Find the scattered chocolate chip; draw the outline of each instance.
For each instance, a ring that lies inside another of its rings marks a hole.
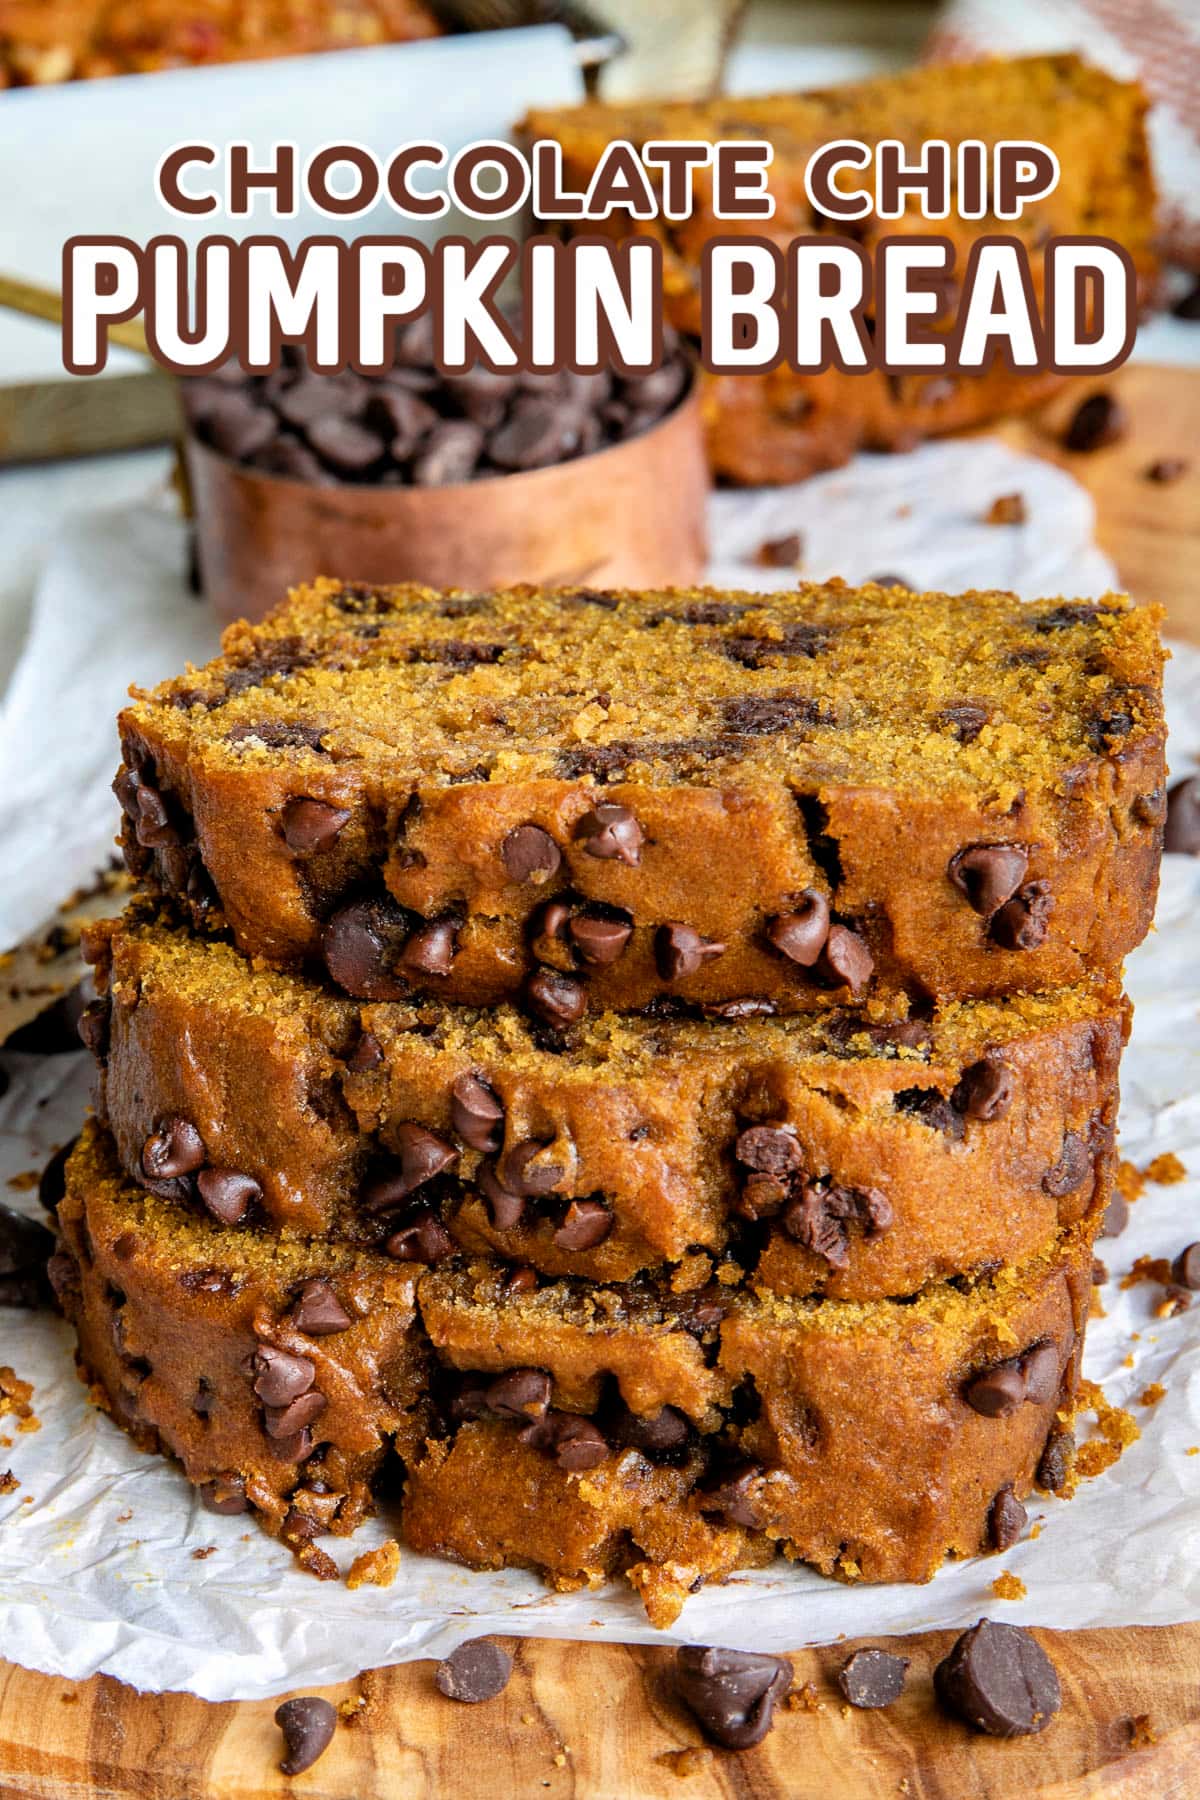
[[[384,1247],[387,1254],[397,1260],[417,1262],[432,1265],[454,1253],[454,1242],[435,1214],[422,1211],[407,1226],[392,1234],[386,1241]]]
[[[501,859],[510,878],[518,882],[533,881],[536,885],[546,881],[558,871],[562,860],[561,850],[549,833],[537,825],[529,823],[517,827],[506,836],[501,845]]]
[[[839,1671],[836,1678],[839,1689],[850,1704],[860,1709],[881,1709],[893,1704],[903,1692],[909,1660],[876,1648],[864,1648],[853,1653]]]
[[[802,1167],[802,1151],[793,1129],[786,1125],[766,1124],[746,1128],[739,1135],[735,1143],[735,1157],[743,1165],[760,1173],[775,1177],[785,1176],[796,1172]]]
[[[950,730],[960,743],[967,744],[975,742],[990,717],[988,708],[982,704],[971,702],[962,702],[949,705],[940,710],[935,721],[940,727]]]
[[[379,1066],[384,1058],[384,1052],[376,1036],[368,1031],[363,1031],[347,1059],[347,1069],[357,1073],[366,1072]]]
[[[770,920],[766,927],[766,934],[774,948],[791,961],[803,967],[813,967],[824,948],[830,931],[830,910],[828,900],[817,889],[806,889],[800,894],[793,910]]]
[[[491,1411],[501,1416],[525,1421],[544,1417],[549,1409],[551,1393],[551,1379],[545,1371],[533,1367],[508,1371],[488,1384],[483,1393],[484,1402]]]
[[[450,975],[457,946],[458,924],[456,920],[444,919],[424,924],[409,936],[399,957],[401,967],[416,974],[443,977]]]
[[[493,1699],[505,1689],[512,1675],[513,1663],[511,1656],[491,1639],[479,1638],[460,1644],[449,1657],[438,1664],[434,1673],[435,1684],[444,1696],[464,1703],[474,1704]]]
[[[587,1010],[587,994],[581,982],[551,969],[539,969],[526,980],[523,991],[526,1004],[531,1011],[546,1024],[555,1029],[563,1029],[578,1022]]]
[[[383,1212],[395,1207],[431,1179],[453,1167],[460,1158],[456,1147],[426,1128],[411,1122],[405,1122],[396,1127],[395,1138],[400,1167],[367,1183],[363,1193],[364,1204],[369,1212]]]
[[[1049,919],[1054,907],[1054,899],[1046,882],[1038,881],[1026,886],[993,915],[989,929],[992,941],[1004,949],[1026,951],[1039,948],[1045,941],[1049,931]]]
[[[1070,1471],[1075,1449],[1074,1433],[1055,1429],[1050,1432],[1037,1467],[1036,1476],[1037,1485],[1047,1491],[1057,1493],[1065,1486]]]
[[[642,828],[635,816],[627,807],[614,803],[602,803],[578,820],[573,834],[576,840],[581,842],[586,853],[601,860],[619,860],[634,868],[640,864],[642,848],[645,840]]]
[[[1051,1342],[1047,1341],[1027,1349],[1020,1360],[1020,1368],[1026,1384],[1026,1399],[1034,1405],[1045,1405],[1057,1397],[1060,1383],[1059,1353]]]
[[[497,1230],[512,1230],[521,1225],[525,1212],[525,1198],[504,1186],[493,1162],[484,1162],[478,1172],[478,1183],[486,1201],[491,1224]]]
[[[781,1222],[787,1235],[837,1269],[846,1268],[849,1258],[849,1225],[858,1221],[867,1237],[877,1236],[891,1227],[894,1215],[890,1201],[878,1190],[860,1190],[831,1183],[826,1186],[807,1181],[784,1209]]]
[[[657,971],[663,980],[673,982],[694,975],[706,962],[724,955],[726,945],[704,937],[690,925],[679,921],[660,925],[655,933],[654,948]]]
[[[766,1523],[758,1493],[765,1472],[760,1464],[749,1461],[729,1470],[697,1492],[701,1512],[721,1514],[727,1521],[752,1529],[759,1529]]]
[[[707,1736],[725,1748],[742,1750],[761,1742],[774,1722],[775,1708],[790,1689],[793,1676],[792,1664],[780,1657],[689,1645],[676,1650],[675,1682],[678,1695]]]
[[[1043,1177],[1041,1185],[1044,1192],[1051,1197],[1062,1198],[1080,1188],[1092,1173],[1092,1159],[1086,1139],[1078,1134],[1068,1132],[1064,1138],[1059,1160]]]
[[[586,1251],[604,1242],[612,1232],[614,1222],[612,1214],[602,1202],[592,1199],[572,1200],[565,1212],[561,1223],[553,1234],[553,1240],[559,1248],[571,1251]]]
[[[325,1410],[328,1404],[325,1396],[315,1389],[311,1389],[285,1405],[264,1407],[263,1423],[266,1435],[273,1440],[280,1439],[289,1441],[306,1431]]]
[[[262,1188],[257,1180],[245,1173],[230,1169],[202,1169],[196,1177],[196,1187],[208,1212],[221,1223],[229,1227],[241,1223],[250,1208],[262,1200]]]
[[[49,1215],[57,1216],[58,1207],[65,1195],[66,1187],[66,1165],[78,1141],[78,1135],[70,1140],[51,1156],[39,1178],[38,1190],[40,1202]]]
[[[1006,1551],[1018,1542],[1026,1526],[1028,1517],[1026,1509],[1015,1495],[1011,1485],[1005,1485],[996,1494],[989,1510],[987,1527],[988,1545],[995,1551]]]
[[[935,1692],[944,1709],[991,1736],[1007,1738],[1038,1733],[1048,1726],[1061,1708],[1061,1688],[1053,1665],[1032,1634],[1025,1629],[984,1619],[961,1636],[934,1672]]]
[[[803,553],[803,540],[800,532],[792,532],[778,538],[765,540],[759,546],[754,559],[763,567],[793,567],[799,564]]]
[[[951,1096],[951,1105],[965,1117],[985,1122],[993,1122],[1005,1116],[1011,1106],[1014,1088],[1011,1072],[1005,1063],[997,1057],[990,1054],[965,1069]]]
[[[303,1282],[290,1313],[291,1324],[298,1330],[310,1336],[324,1336],[342,1332],[353,1324],[353,1320],[339,1300],[328,1278],[315,1276]]]
[[[172,1179],[190,1174],[203,1166],[206,1154],[202,1138],[194,1125],[177,1114],[161,1119],[143,1146],[141,1160],[143,1174],[149,1179],[156,1181]]]
[[[1164,850],[1173,853],[1200,856],[1200,775],[1194,775],[1170,788],[1167,795],[1167,815],[1164,836]]]
[[[817,974],[832,986],[848,986],[855,999],[870,980],[874,970],[874,961],[866,942],[858,933],[847,927],[835,924],[830,927],[825,943],[815,966]]]
[[[1200,1243],[1192,1243],[1179,1253],[1172,1265],[1172,1275],[1176,1284],[1189,1290],[1200,1291]]]
[[[248,1360],[254,1394],[267,1406],[274,1408],[285,1407],[312,1389],[316,1374],[315,1365],[308,1358],[297,1356],[271,1345],[260,1344]]]
[[[1173,483],[1187,473],[1190,464],[1183,457],[1167,457],[1155,461],[1146,470],[1147,479],[1158,484],[1166,484]]]
[[[453,1128],[468,1148],[482,1152],[492,1152],[499,1148],[503,1140],[504,1122],[504,1109],[494,1090],[480,1077],[472,1073],[464,1073],[456,1078],[451,1087],[451,1115]]]
[[[223,1516],[243,1515],[250,1506],[245,1493],[244,1484],[240,1476],[231,1474],[213,1479],[200,1485],[197,1495],[206,1511]]]
[[[528,1197],[544,1197],[554,1192],[561,1182],[565,1172],[564,1166],[548,1157],[553,1144],[536,1139],[525,1139],[512,1146],[498,1165],[498,1173],[505,1187],[513,1193]]]
[[[353,900],[337,910],[328,921],[322,937],[322,952],[329,974],[337,985],[357,999],[384,1000],[402,998],[406,988],[391,973],[409,934],[409,916],[387,895]]]
[[[985,917],[990,917],[1012,898],[1024,879],[1028,868],[1028,851],[1024,846],[1012,844],[978,844],[961,849],[950,860],[947,871],[950,880],[965,896],[974,911]]]
[[[315,1763],[331,1742],[337,1724],[337,1711],[330,1702],[318,1696],[303,1696],[286,1701],[275,1711],[275,1721],[282,1731],[286,1755],[279,1765],[282,1773],[291,1776],[303,1772]]]
[[[965,1388],[963,1397],[972,1410],[988,1418],[1006,1418],[1016,1412],[1026,1399],[1026,1380],[1018,1362],[1004,1362],[976,1376]]]
[[[572,1473],[584,1472],[598,1466],[609,1456],[609,1446],[603,1435],[591,1420],[581,1415],[550,1411],[542,1419],[534,1420],[520,1430],[519,1437],[534,1448],[553,1458],[560,1468]]]
[[[281,817],[284,840],[289,848],[300,855],[321,852],[331,847],[351,817],[350,810],[306,796],[298,796],[289,800],[282,809]]]
[[[1104,392],[1096,392],[1080,403],[1065,431],[1063,441],[1068,449],[1077,452],[1091,452],[1117,442],[1126,432],[1127,420],[1124,410],[1112,396]]]
[[[686,1415],[673,1406],[663,1405],[655,1413],[638,1415],[625,1406],[615,1424],[615,1434],[621,1446],[636,1449],[651,1461],[668,1460],[683,1450],[691,1440],[691,1428]]]
[[[595,908],[571,916],[567,925],[567,935],[581,960],[590,966],[608,966],[621,957],[633,933],[633,922],[628,914],[618,914],[615,908],[611,914],[604,914]]]

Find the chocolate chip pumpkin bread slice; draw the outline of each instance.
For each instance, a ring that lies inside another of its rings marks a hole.
[[[146,884],[183,899],[197,925],[227,925],[243,951],[277,964],[321,963],[343,992],[377,1002],[424,992],[483,1007],[514,998],[552,1033],[566,1030],[589,1008],[634,1009],[668,1001],[713,1010],[811,1010],[891,992],[964,996],[1045,990],[1117,968],[1150,921],[1161,838],[1164,740],[1158,610],[1122,599],[1024,604],[1004,592],[951,596],[831,583],[768,596],[695,590],[637,594],[521,590],[466,596],[323,581],[296,592],[263,625],[231,627],[220,659],[137,699],[120,717],[124,764],[117,779],[128,864]]]
[[[435,1262],[462,1250],[491,1253],[551,1274],[621,1281],[650,1268],[681,1289],[745,1279],[778,1292],[863,1299],[914,1292],[932,1279],[1031,1254],[1056,1228],[1079,1219],[1110,1180],[1118,1063],[1128,1009],[1115,991],[1091,987],[992,1001],[941,1002],[926,1019],[834,1012],[777,1018],[703,1019],[587,1014],[562,1046],[548,1047],[528,1017],[508,1005],[487,1013],[426,1000],[356,1003],[303,976],[256,968],[227,943],[200,939],[143,907],[91,930],[87,944],[102,992],[86,1023],[102,1072],[97,1100],[128,1176],[246,1233],[331,1234],[387,1247],[398,1258]]]

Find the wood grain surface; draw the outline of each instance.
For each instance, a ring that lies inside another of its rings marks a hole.
[[[504,1696],[479,1707],[458,1706],[435,1691],[427,1662],[369,1674],[328,1694],[352,1713],[321,1760],[303,1776],[283,1778],[274,1701],[213,1706],[186,1695],[140,1696],[107,1677],[74,1684],[0,1664],[0,1795],[5,1800],[262,1800],[287,1793],[313,1800],[457,1800],[461,1797],[570,1796],[572,1800],[807,1800],[1033,1800],[1195,1800],[1200,1793],[1200,1626],[1039,1634],[1055,1660],[1065,1692],[1062,1714],[1042,1737],[1010,1743],[984,1739],[940,1715],[933,1702],[929,1675],[953,1637],[941,1632],[890,1644],[912,1659],[906,1693],[892,1709],[876,1714],[845,1709],[831,1679],[851,1645],[795,1652],[796,1686],[809,1689],[756,1750],[740,1753],[706,1750],[697,1728],[669,1696],[668,1651],[536,1641],[514,1642],[517,1670]],[[1200,371],[1133,366],[1061,398],[1043,416],[1002,427],[1008,442],[1064,462],[1097,498],[1100,537],[1130,591],[1168,606],[1168,632],[1200,642]],[[1093,384],[1120,394],[1130,428],[1118,444],[1085,456],[1061,450],[1061,424]],[[1180,479],[1163,485],[1147,479],[1149,465],[1169,456],[1192,461]]]

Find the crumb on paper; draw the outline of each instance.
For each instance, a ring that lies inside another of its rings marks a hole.
[[[1124,1291],[1144,1282],[1156,1282],[1162,1285],[1169,1285],[1171,1281],[1171,1262],[1165,1258],[1153,1258],[1143,1254],[1137,1258],[1129,1271],[1121,1278],[1120,1285]]]
[[[0,1369],[0,1416],[14,1414],[18,1420],[18,1432],[36,1431],[40,1429],[40,1422],[33,1413],[30,1401],[34,1390],[33,1384],[17,1376],[11,1367],[3,1365]]]
[[[1188,1171],[1180,1158],[1174,1152],[1165,1152],[1156,1157],[1146,1166],[1144,1173],[1148,1180],[1162,1186],[1176,1185],[1186,1179]]]
[[[1092,1479],[1114,1465],[1126,1449],[1141,1437],[1140,1428],[1127,1410],[1110,1404],[1099,1385],[1083,1378],[1079,1386],[1078,1412],[1095,1414],[1098,1433],[1080,1445],[1075,1453],[1071,1473],[1062,1491],[1064,1498],[1072,1497],[1081,1479]]]
[[[1146,1184],[1145,1175],[1132,1163],[1123,1159],[1118,1162],[1116,1177],[1116,1186],[1122,1198],[1128,1203],[1136,1202],[1144,1192]]]
[[[368,1584],[383,1588],[391,1587],[398,1572],[401,1558],[400,1547],[396,1540],[390,1539],[379,1547],[362,1553],[354,1559],[346,1575],[346,1588],[353,1590]]]
[[[687,1747],[662,1753],[655,1759],[673,1772],[677,1777],[686,1778],[704,1771],[708,1769],[713,1760],[713,1751],[702,1747]]]
[[[1026,523],[1027,513],[1023,495],[1019,493],[1009,493],[995,497],[984,517],[984,522],[991,525],[1012,525]]]
[[[1094,1287],[1090,1290],[1088,1316],[1093,1319],[1102,1319],[1108,1316],[1101,1300],[1098,1288]]]
[[[1150,1747],[1158,1742],[1158,1733],[1154,1730],[1149,1713],[1131,1717],[1126,1721],[1128,1732],[1128,1742],[1130,1750],[1138,1750]]]
[[[7,1495],[16,1491],[20,1484],[10,1468],[0,1474],[0,1495]]]
[[[205,1560],[216,1552],[217,1545],[209,1545],[207,1546],[199,1547],[191,1552],[192,1559],[199,1561]]]
[[[19,1433],[27,1434],[40,1431],[42,1427],[42,1422],[36,1415],[30,1414],[20,1419],[17,1429]]]
[[[133,1517],[133,1509],[129,1508],[116,1515],[115,1522],[120,1523],[125,1523],[130,1521]]]
[[[1164,1385],[1158,1382],[1151,1382],[1143,1391],[1139,1397],[1139,1404],[1149,1407],[1156,1405],[1164,1398],[1167,1390]]]
[[[803,1710],[812,1713],[824,1711],[824,1704],[814,1683],[809,1680],[798,1687],[793,1687],[786,1696],[784,1704],[789,1711]]]
[[[40,1173],[36,1170],[24,1170],[8,1178],[7,1185],[11,1190],[18,1192],[30,1191],[37,1188],[40,1180]]]
[[[997,1599],[1015,1601],[1027,1598],[1027,1587],[1021,1578],[1009,1571],[1003,1571],[991,1582],[991,1592]]]
[[[1031,1528],[1029,1536],[1031,1540],[1035,1540],[1040,1537],[1042,1530],[1042,1526],[1039,1521]]]

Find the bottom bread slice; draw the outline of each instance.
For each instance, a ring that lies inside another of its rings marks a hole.
[[[69,1164],[55,1280],[98,1398],[142,1446],[172,1453],[215,1511],[253,1510],[320,1575],[337,1571],[312,1540],[324,1531],[348,1534],[370,1509],[381,1486],[410,1547],[475,1567],[530,1566],[565,1588],[627,1575],[656,1625],[672,1622],[690,1591],[779,1552],[846,1580],[926,1580],[945,1558],[1002,1546],[996,1502],[1061,1480],[1090,1290],[1092,1214],[1018,1267],[931,1285],[908,1301],[842,1302],[710,1287],[685,1295],[645,1280],[620,1286],[546,1280],[498,1262],[449,1263],[429,1272],[338,1241],[300,1242],[230,1230],[127,1183],[106,1134],[89,1124]]]

